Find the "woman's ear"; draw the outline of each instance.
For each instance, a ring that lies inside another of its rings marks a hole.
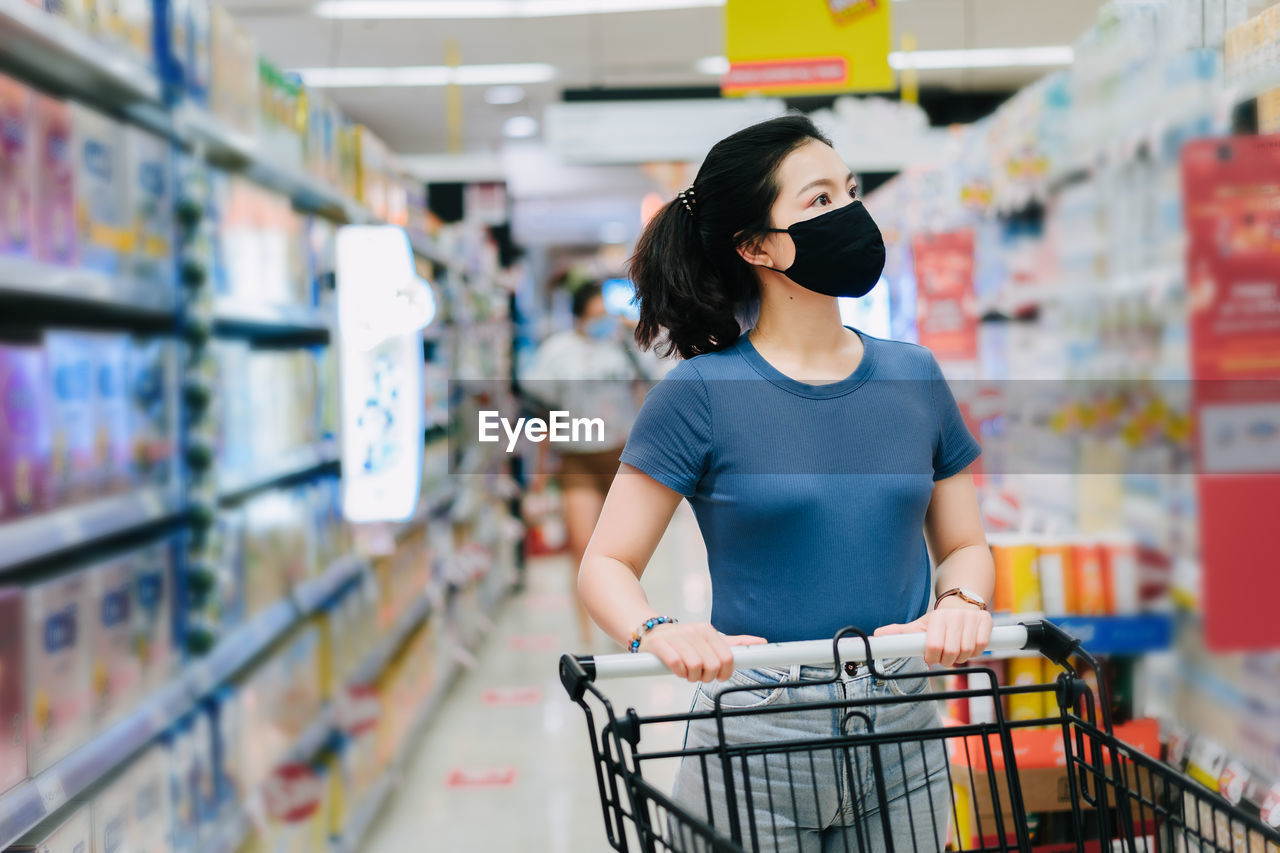
[[[775,267],[774,262],[765,245],[766,237],[738,245],[737,252],[746,262],[752,265],[764,267]]]

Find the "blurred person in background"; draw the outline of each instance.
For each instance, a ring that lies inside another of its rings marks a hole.
[[[692,185],[653,216],[640,240],[630,268],[641,306],[636,341],[676,352],[683,359],[646,397],[579,572],[579,591],[599,626],[631,652],[653,652],[674,674],[699,684],[693,709],[711,713],[717,700],[701,684],[720,680],[745,689],[719,696],[726,709],[796,705],[787,715],[703,716],[688,723],[686,751],[715,750],[722,736],[736,743],[841,736],[845,722],[831,704],[927,695],[927,662],[952,666],[982,652],[990,637],[994,569],[968,467],[980,454],[932,353],[914,344],[879,339],[843,325],[837,299],[865,297],[879,280],[886,260],[882,235],[859,198],[855,176],[807,116],[788,115],[736,132],[711,148]],[[836,759],[810,755],[811,773],[792,774],[790,752],[750,756],[752,778],[788,780],[782,797],[756,787],[742,808],[753,817],[752,841],[769,850],[883,850],[887,840],[866,829],[884,819],[900,849],[941,850],[950,804],[945,746],[935,737],[883,771],[884,816],[860,777],[851,780]],[[689,499],[707,547],[714,602],[710,623],[680,624],[647,598],[640,580],[679,503]],[[828,638],[850,625],[878,634],[924,632],[926,657],[880,661],[881,679],[863,666],[735,670],[731,646]],[[726,803],[727,782],[718,762],[685,757],[677,775],[674,800],[721,829],[729,825]],[[936,701],[902,701],[863,707],[878,732],[913,732],[942,725]]]
[[[557,443],[553,451],[559,456],[558,478],[562,495],[564,523],[575,577],[619,463],[619,458],[644,395],[640,382],[652,375],[628,342],[634,324],[607,311],[600,282],[590,281],[578,285],[572,294],[573,328],[551,335],[542,343],[521,383],[527,394],[548,410],[567,411],[572,418],[600,418],[604,425],[602,441],[583,440]],[[531,491],[536,497],[545,495],[552,464],[550,442],[539,442]],[[592,648],[593,628],[590,616],[575,592],[580,633],[584,649]]]

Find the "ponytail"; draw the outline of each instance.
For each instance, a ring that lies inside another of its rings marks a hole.
[[[776,171],[787,155],[810,140],[831,144],[805,115],[787,115],[751,126],[718,142],[708,154],[691,189],[661,208],[645,227],[630,263],[630,276],[635,285],[640,317],[634,338],[643,349],[654,347],[663,358],[675,353],[684,359],[732,347],[743,333],[739,317],[749,315],[759,299],[759,281],[753,266],[741,257],[738,248],[765,237],[770,227],[770,212],[778,194]]]
[[[630,274],[635,286],[640,308],[640,316],[635,335],[638,344],[646,349],[657,343],[657,354],[665,358],[676,352],[684,359],[726,348],[737,342],[741,332],[736,313],[736,304],[704,249],[695,216],[677,199],[662,207],[644,230],[630,263]],[[667,339],[658,344],[664,328]]]

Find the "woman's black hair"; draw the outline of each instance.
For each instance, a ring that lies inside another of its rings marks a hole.
[[[636,288],[640,312],[635,338],[644,349],[653,346],[665,328],[666,340],[657,347],[663,358],[676,351],[683,359],[733,346],[740,336],[739,309],[757,302],[760,284],[753,267],[738,254],[738,248],[765,237],[771,224],[769,214],[778,194],[776,172],[787,155],[810,140],[831,144],[808,117],[796,114],[768,120],[732,134],[712,147],[696,176],[691,191],[663,206],[647,225],[630,262],[630,274]]]
[[[581,284],[573,291],[571,307],[572,313],[575,319],[582,319],[590,303],[593,299],[602,295],[602,289],[599,283],[593,281]]]

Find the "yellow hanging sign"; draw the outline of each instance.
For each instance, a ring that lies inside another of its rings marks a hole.
[[[763,0],[726,0],[726,54],[731,66],[720,84],[724,95],[770,94],[775,95],[802,95],[862,91],[889,91],[895,88],[894,74],[889,64],[891,37],[890,0]]]

